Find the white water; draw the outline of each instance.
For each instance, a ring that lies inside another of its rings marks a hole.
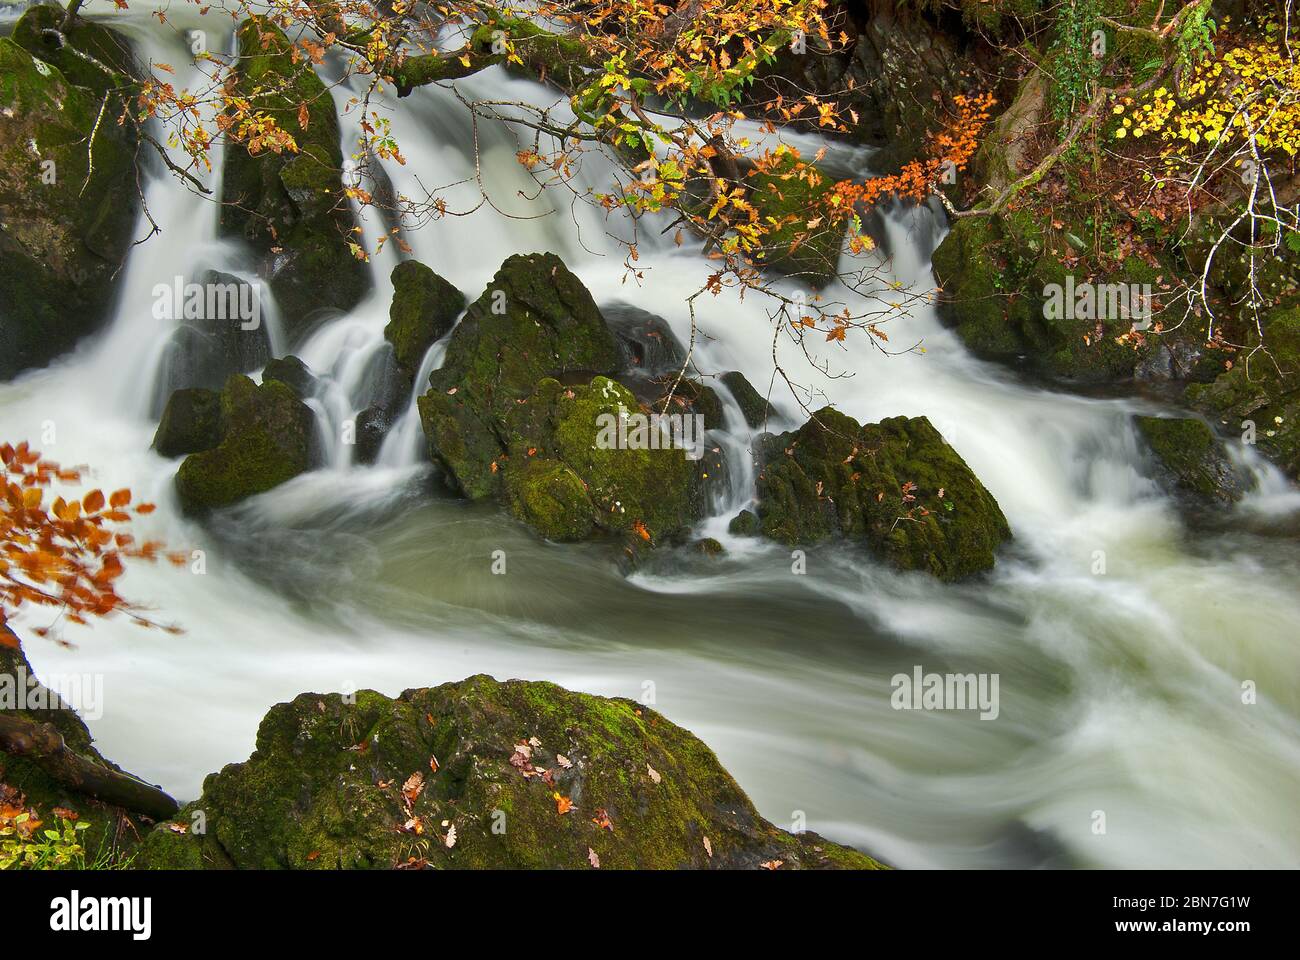
[[[151,317],[151,286],[204,265],[232,271],[246,265],[240,250],[216,238],[215,207],[162,178],[149,186],[149,205],[165,234],[138,248],[121,280],[122,298],[113,326],[54,367],[0,387],[0,438],[37,440],[53,426],[55,441],[35,444],[60,462],[93,465],[93,484],[130,487],[161,504],[141,532],[206,554],[207,573],[133,565],[122,588],[188,631],[174,638],[113,622],[65,632],[75,651],[32,640],[26,649],[39,671],[105,673],[107,708],[92,728],[105,755],[189,799],[206,773],[247,756],[265,708],[302,691],[370,687],[389,693],[478,673],[544,679],[596,693],[637,697],[653,681],[657,708],[708,741],[769,818],[782,825],[803,810],[809,827],[903,866],[1293,866],[1300,861],[1300,711],[1296,540],[1271,534],[1296,509],[1296,493],[1260,465],[1262,492],[1217,524],[1190,529],[1148,479],[1129,417],[1135,402],[1078,398],[1017,384],[1009,373],[973,361],[927,307],[888,327],[893,343],[923,340],[927,352],[885,358],[863,341],[819,351],[845,379],[820,378],[789,343],[778,347],[782,365],[856,419],[927,414],[1003,505],[1017,538],[989,579],[955,587],[894,573],[845,548],[810,550],[807,575],[792,575],[788,550],[725,535],[725,514],[702,525],[730,551],[721,562],[672,553],[624,580],[599,548],[545,545],[491,508],[474,508],[429,496],[418,421],[409,416],[396,426],[376,468],[354,468],[338,427],[367,404],[368,372],[383,344],[394,252],[375,258],[373,295],[293,350],[326,382],[316,406],[329,452],[329,464],[201,527],[179,516],[170,487],[176,465],[150,453],[152,372],[170,331]],[[642,283],[625,279],[605,221],[584,205],[523,200],[532,183],[514,160],[515,142],[501,127],[479,124],[483,180],[510,220],[490,210],[433,224],[409,237],[416,256],[475,298],[509,253],[555,250],[603,303],[621,299],[667,318],[684,342],[690,334],[685,302],[710,269],[696,253],[641,235]],[[397,103],[391,114],[409,166],[385,165],[398,191],[414,196],[474,175],[468,118],[448,92],[425,90]],[[763,391],[771,375],[772,326],[759,299],[701,298],[697,365],[705,374],[740,369]],[[1001,717],[891,710],[889,678],[917,664],[928,670],[1000,674]],[[892,278],[930,289],[929,254],[940,236],[928,212],[889,217]],[[553,95],[494,70],[462,82],[466,94],[528,100]],[[132,18],[132,35],[152,57],[180,66],[179,40]],[[454,209],[474,203],[473,183],[442,192]],[[723,448],[738,454],[750,437],[735,425]],[[510,557],[507,576],[489,574],[494,549]],[[1258,683],[1259,703],[1241,704],[1241,681]],[[585,176],[601,187],[608,170],[590,161]],[[1106,551],[1107,575],[1091,573],[1096,550]],[[358,120],[342,115],[346,151]],[[779,389],[773,398],[790,415],[798,408]],[[1105,811],[1106,834],[1094,834],[1095,811]],[[420,377],[442,360],[435,346]]]

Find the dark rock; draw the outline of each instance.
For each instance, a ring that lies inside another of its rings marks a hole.
[[[757,513],[763,535],[788,544],[808,544],[836,536],[860,543],[901,570],[924,570],[948,582],[994,567],[996,549],[1011,536],[1009,525],[995,499],[926,418],[893,418],[865,426],[827,406],[799,430],[766,439],[762,444]]]
[[[176,390],[168,400],[153,441],[153,447],[161,456],[169,458],[211,449],[221,441],[221,407],[219,394],[206,388]]]
[[[629,304],[615,303],[602,307],[601,311],[616,339],[622,360],[620,369],[623,374],[639,373],[649,378],[658,378],[680,370],[685,359],[685,349],[675,336],[666,320]]]
[[[292,389],[299,399],[305,400],[316,395],[319,388],[319,382],[304,362],[295,356],[274,359],[267,363],[262,375],[262,381],[275,380],[284,383]]]
[[[449,332],[465,305],[465,297],[457,288],[420,262],[409,259],[395,267],[391,275],[395,293],[390,308],[390,321],[384,331],[385,338],[393,345],[396,360],[409,382],[413,381],[429,348]]]
[[[739,370],[722,374],[720,379],[740,408],[745,421],[752,429],[761,429],[776,413],[770,404],[749,382]]]
[[[1159,475],[1167,487],[1202,500],[1229,503],[1239,500],[1251,484],[1234,467],[1223,445],[1204,422],[1189,418],[1163,418],[1137,415],[1133,421],[1159,463]]]
[[[761,523],[757,515],[752,510],[741,510],[729,523],[728,530],[732,535],[741,536],[757,536],[761,534]]]
[[[398,418],[392,410],[378,407],[370,407],[363,410],[357,415],[355,424],[356,428],[354,459],[361,464],[372,464],[376,462],[388,433]]]

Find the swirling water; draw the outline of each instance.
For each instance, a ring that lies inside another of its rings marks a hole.
[[[369,403],[397,254],[391,245],[372,263],[374,291],[354,310],[327,320],[293,351],[326,381],[314,404],[328,451],[327,465],[201,525],[181,516],[170,485],[177,464],[152,453],[155,372],[170,329],[150,311],[152,286],[203,267],[246,271],[248,253],[217,234],[215,205],[158,174],[147,185],[148,206],[165,233],[136,249],[123,272],[113,324],[52,367],[0,386],[0,437],[29,440],[60,462],[92,465],[95,484],[132,487],[161,506],[141,527],[177,548],[203,551],[205,571],[133,565],[122,589],[187,630],[176,638],[113,621],[66,631],[74,650],[32,640],[26,647],[38,671],[104,673],[106,710],[91,726],[105,755],[189,799],[206,773],[246,756],[265,708],[302,691],[371,687],[390,693],[479,673],[550,680],[593,693],[643,698],[708,742],[767,817],[856,844],[899,866],[1293,866],[1300,861],[1300,661],[1296,492],[1248,450],[1235,452],[1261,479],[1260,491],[1229,513],[1190,521],[1159,489],[1128,418],[1155,401],[1083,397],[1040,388],[971,358],[925,302],[888,326],[893,344],[923,343],[924,350],[887,357],[863,342],[811,348],[837,377],[820,377],[795,345],[777,338],[780,364],[858,420],[926,414],[998,497],[1016,536],[989,577],[955,587],[891,571],[851,548],[814,548],[797,574],[788,549],[726,535],[726,520],[751,494],[743,453],[752,438],[731,411],[731,429],[713,437],[732,467],[733,495],[700,529],[726,543],[723,559],[670,551],[626,577],[604,547],[544,544],[499,511],[437,496],[413,413],[398,421],[375,467],[355,466],[339,427]],[[470,206],[476,197],[474,135],[483,182],[498,208],[437,222],[408,236],[416,256],[475,298],[508,254],[555,250],[603,303],[627,302],[665,317],[684,341],[691,333],[685,299],[702,285],[709,263],[648,227],[640,237],[639,281],[626,278],[615,236],[630,228],[553,192],[534,200],[509,130],[484,120],[475,131],[450,92],[431,89],[385,104],[410,163],[385,167],[398,192]],[[773,323],[759,297],[699,299],[696,364],[706,375],[738,368],[763,390],[772,378]],[[917,665],[931,671],[998,674],[1000,716],[892,709],[890,678]],[[930,210],[894,211],[884,219],[889,255],[871,254],[887,281],[932,291],[929,257],[945,229]],[[466,96],[550,102],[554,94],[494,69],[459,82]],[[183,39],[134,13],[124,21],[143,55],[180,65]],[[334,89],[349,150],[360,122],[342,85]],[[797,423],[795,398],[777,388],[778,430]],[[837,145],[832,161],[862,172],[870,154]],[[583,182],[603,187],[610,173],[593,155],[584,162]],[[506,575],[490,572],[495,550],[507,555]],[[427,356],[422,378],[442,360],[440,344]],[[1243,703],[1242,682],[1256,684],[1257,703]],[[861,305],[861,293],[836,288],[833,295]],[[1097,551],[1105,551],[1106,574],[1093,573]]]

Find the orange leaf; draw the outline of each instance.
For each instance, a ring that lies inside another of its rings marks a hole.
[[[87,513],[95,513],[102,509],[105,504],[105,496],[101,490],[96,489],[87,494],[83,500],[83,507]]]

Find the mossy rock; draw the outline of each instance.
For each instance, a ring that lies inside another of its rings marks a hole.
[[[506,419],[518,402],[526,400],[544,377],[613,374],[621,360],[615,341],[589,292],[555,254],[514,255],[506,260],[482,295],[469,307],[449,343],[444,364],[430,376],[430,391],[419,399],[419,408],[432,459],[441,467],[451,487],[472,500],[500,495],[497,473],[506,450]]]
[[[281,358],[276,358],[267,363],[262,374],[262,381],[276,380],[290,387],[299,399],[306,399],[315,395],[319,387],[319,381],[303,361],[294,355]]]
[[[298,151],[262,152],[255,157],[239,146],[227,150],[222,180],[221,227],[226,234],[243,237],[258,254],[290,337],[299,341],[323,310],[351,310],[369,288],[366,267],[352,255],[349,244],[355,221],[343,193],[340,129],[332,98],[306,58],[291,59],[291,42],[277,26],[258,16],[244,22],[238,32],[240,58],[236,66],[234,94],[248,99],[254,110],[263,111],[296,140]],[[307,125],[299,122],[299,108],[307,105]]]
[[[314,415],[288,385],[273,379],[258,386],[248,377],[236,375],[229,379],[221,395],[221,441],[216,447],[186,457],[176,476],[176,487],[183,509],[192,514],[227,506],[247,497],[267,491],[308,470],[313,464],[315,450]]]
[[[130,43],[121,32],[78,16],[68,31],[63,31],[64,10],[56,6],[42,4],[29,8],[13,27],[12,40],[46,63],[57,68],[69,83],[91,90],[100,99],[109,91],[129,83],[140,75]],[[115,76],[77,53],[87,55],[115,72]],[[68,42],[62,43],[46,30],[58,30]]]
[[[1175,490],[1202,500],[1230,503],[1239,500],[1250,484],[1236,470],[1222,444],[1204,422],[1191,418],[1168,418],[1137,416],[1133,421],[1159,463],[1163,480]]]
[[[390,321],[384,329],[385,338],[392,344],[397,362],[408,379],[413,381],[430,346],[446,335],[465,306],[465,297],[457,288],[420,262],[408,259],[395,267],[391,274],[394,294],[390,309]]]
[[[807,544],[838,536],[861,543],[898,569],[927,571],[943,581],[954,581],[994,567],[996,549],[1011,536],[1009,525],[995,499],[926,418],[892,418],[864,426],[828,406],[819,411],[799,430],[768,438],[762,443],[757,514],[763,535],[788,544]]]
[[[797,161],[793,155],[787,155],[768,172],[752,172],[746,177],[750,189],[749,200],[758,211],[762,222],[775,221],[779,226],[767,236],[763,252],[756,258],[760,264],[780,273],[793,276],[815,288],[821,288],[836,275],[844,237],[843,228],[826,225],[810,229],[806,224],[833,184],[833,180],[815,167],[808,167],[801,176],[794,171]]]
[[[1293,306],[1273,309],[1264,318],[1263,327],[1268,353],[1260,352],[1250,358],[1238,357],[1230,369],[1222,373],[1210,384],[1195,383],[1188,387],[1185,397],[1192,406],[1216,418],[1228,429],[1255,443],[1259,451],[1275,463],[1294,480],[1300,480],[1300,307]]]
[[[760,429],[775,413],[770,403],[755,389],[740,371],[732,371],[721,375],[720,379],[739,406],[746,424],[753,429]]]
[[[621,360],[615,341],[588,290],[555,254],[516,255],[507,259],[479,298],[471,304],[451,340],[443,366],[430,377],[433,389],[460,388],[480,409],[500,418],[515,400],[528,396],[542,377],[572,374],[614,374]]]
[[[44,365],[105,324],[114,301],[114,276],[129,251],[138,205],[131,134],[108,118],[95,129],[104,97],[74,84],[56,67],[36,58],[10,39],[0,37],[0,224],[0,312],[0,379],[6,379],[23,370]],[[92,132],[94,164],[90,166],[88,147]]]
[[[1158,298],[1160,278],[1175,275],[1169,265],[1153,266],[1134,255],[1088,276],[1078,264],[1079,245],[1087,246],[1075,232],[1090,233],[1081,225],[1066,224],[1050,230],[1021,210],[998,216],[962,218],[956,222],[933,256],[933,269],[942,291],[939,303],[940,314],[976,357],[1019,365],[1054,379],[1088,384],[1130,381],[1140,369],[1147,378],[1190,377],[1199,373],[1196,360],[1203,337],[1190,323],[1176,333],[1130,337],[1143,319],[1146,292]]]
[[[736,536],[758,536],[762,531],[761,521],[755,512],[747,509],[739,512],[729,523],[728,532]]]
[[[511,419],[510,467],[527,459],[529,449],[536,450],[535,456],[549,456],[563,463],[583,482],[596,525],[611,533],[637,533],[656,543],[682,532],[702,516],[704,499],[699,461],[690,459],[684,450],[670,447],[636,449],[633,440],[624,448],[600,441],[603,429],[629,415],[648,415],[630,391],[615,380],[597,376],[588,384],[565,388],[556,380],[542,380],[535,395]]]
[[[869,856],[809,833],[790,835],[763,819],[706,745],[653,710],[630,701],[574,693],[549,683],[497,680],[480,674],[460,682],[406,691],[394,700],[366,689],[348,697],[307,693],[270,709],[260,725],[253,755],[206,778],[202,795],[176,817],[183,824],[199,809],[207,817],[205,834],[178,833],[162,825],[146,837],[142,865],[158,868],[312,869],[422,867],[452,869],[649,869],[754,869],[781,860],[780,868],[880,868]]]
[[[137,849],[137,837],[147,829],[139,814],[95,799],[72,789],[63,781],[52,777],[41,764],[29,758],[0,751],[0,794],[5,786],[22,794],[22,804],[44,822],[44,829],[60,828],[60,816],[54,813],[57,808],[75,814],[75,822],[90,825],[78,834],[78,841],[85,851],[85,866],[98,865],[102,868],[129,865]],[[27,698],[21,710],[5,710],[5,715],[53,726],[71,752],[92,763],[117,771],[122,769],[103,757],[95,747],[89,730],[78,714],[41,683],[26,658],[21,646],[9,645],[18,639],[0,623],[0,678],[15,691],[24,683]],[[48,707],[43,709],[37,706],[43,698]],[[7,802],[16,803],[18,799],[10,795]]]
[[[509,500],[512,512],[545,538],[560,542],[580,541],[589,536],[594,529],[594,509],[581,478],[562,462],[551,459],[531,458],[520,468],[510,470]]]
[[[168,400],[153,441],[153,447],[161,456],[169,458],[211,449],[219,444],[221,437],[221,398],[217,392],[201,388],[186,388],[174,392]]]

